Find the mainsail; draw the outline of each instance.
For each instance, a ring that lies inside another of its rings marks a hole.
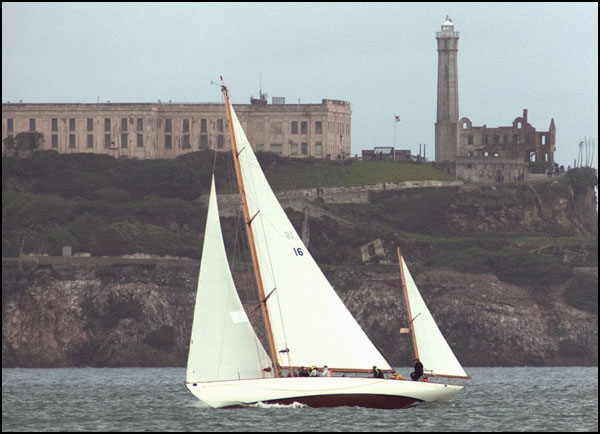
[[[233,130],[235,137],[245,191],[258,258],[271,324],[279,364],[283,366],[317,365],[343,369],[370,369],[374,364],[383,369],[391,369],[391,367],[369,339],[334,291],[298,235],[270,187],[233,109],[230,104]]]
[[[274,375],[266,371],[272,364],[249,322],[236,290],[228,263],[222,236],[215,190],[215,182],[213,176],[199,276],[187,369],[186,382],[193,383],[210,381],[261,378]]]
[[[430,372],[434,375],[447,377],[470,378],[466,373],[462,367],[442,334],[419,292],[417,287],[404,261],[403,257],[399,255],[402,267],[402,272],[406,288],[408,309],[411,315],[411,327],[414,333],[415,344],[420,360],[423,364],[426,372]]]

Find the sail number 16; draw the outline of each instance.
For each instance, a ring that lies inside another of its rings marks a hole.
[[[304,254],[304,253],[301,248],[293,248],[293,250],[296,256],[303,256]]]

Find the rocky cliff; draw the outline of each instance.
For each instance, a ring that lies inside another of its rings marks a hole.
[[[40,257],[26,260],[3,260],[2,285],[2,359],[3,367],[134,366],[185,366],[186,362],[199,262],[188,260],[142,260],[107,258],[62,258]],[[415,279],[440,327],[464,366],[563,365],[598,365],[598,314],[573,307],[564,301],[569,281],[551,288],[542,302],[531,288],[508,284],[489,274],[470,274],[444,269],[421,272]],[[367,333],[394,365],[407,365],[411,357],[406,335],[400,335],[399,330],[406,322],[396,266],[333,267],[327,274],[341,297]],[[250,307],[256,303],[246,301]]]

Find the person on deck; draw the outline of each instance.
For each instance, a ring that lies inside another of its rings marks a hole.
[[[380,369],[375,366],[373,366],[373,378],[379,378],[383,379],[384,377],[383,373]]]
[[[418,358],[413,359],[414,366],[414,370],[410,375],[412,380],[415,381],[419,381],[423,376],[424,369],[423,365]]]
[[[321,376],[324,377],[329,377],[331,376],[331,372],[327,366],[328,365],[324,365],[323,370]]]
[[[319,375],[318,370],[316,366],[312,366],[311,372],[310,373],[310,377],[318,377]]]
[[[307,369],[303,366],[302,366],[299,371],[299,377],[308,377],[309,375],[309,373]]]

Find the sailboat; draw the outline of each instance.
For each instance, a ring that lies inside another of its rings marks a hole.
[[[301,404],[312,407],[356,406],[386,409],[404,408],[422,402],[452,399],[465,386],[427,381],[412,381],[372,377],[372,367],[376,366],[389,377],[394,370],[371,341],[337,295],[297,233],[272,191],[230,102],[227,87],[221,85],[229,124],[232,151],[244,215],[246,231],[266,334],[267,351],[258,338],[238,296],[228,263],[221,230],[214,178],[212,182],[197,291],[186,376],[186,386],[192,394],[209,406],[217,408],[260,404]],[[444,377],[469,378],[452,352],[423,301],[403,259],[399,256],[405,295],[411,307],[410,331],[429,378]],[[296,376],[300,367],[328,366],[332,376],[307,377]]]

